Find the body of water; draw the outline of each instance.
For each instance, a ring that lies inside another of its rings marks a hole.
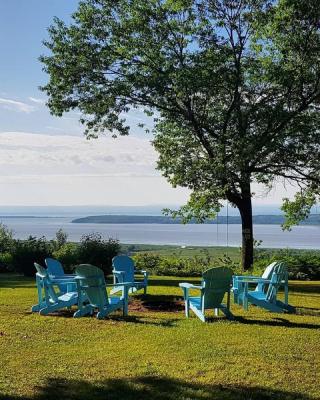
[[[57,230],[61,228],[69,234],[68,239],[72,241],[79,241],[82,235],[94,232],[99,232],[105,237],[118,238],[121,243],[134,244],[153,244],[187,246],[241,246],[241,225],[212,225],[192,224],[188,225],[156,224],[75,224],[70,221],[74,218],[66,217],[31,218],[11,217],[0,217],[1,222],[13,230],[16,238],[24,239],[31,235],[39,237],[44,236],[48,239],[54,238]],[[320,249],[320,226],[298,226],[293,228],[291,232],[283,232],[279,225],[254,225],[254,238],[262,241],[262,247],[283,248]]]

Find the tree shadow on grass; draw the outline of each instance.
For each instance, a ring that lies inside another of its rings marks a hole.
[[[289,286],[289,290],[294,294],[298,294],[305,293],[307,294],[314,293],[319,295],[320,293],[320,284],[318,283],[311,283],[309,282],[305,283],[297,281],[293,281],[292,284],[290,281]]]
[[[297,315],[306,316],[316,316],[320,317],[320,308],[310,307],[296,307],[296,313]]]
[[[132,323],[137,324],[158,326],[167,327],[174,327],[179,320],[178,318],[169,318],[165,319],[161,318],[150,317],[150,315],[141,316],[129,315],[124,317],[120,314],[112,314],[101,320],[101,324],[104,321],[118,324],[123,323]],[[46,316],[39,316],[42,318],[63,318],[72,319],[75,309],[70,310],[66,309],[62,309],[51,313]],[[96,313],[92,315],[88,315],[81,318],[83,319],[96,319]],[[24,316],[29,316],[35,314],[30,311],[23,313]]]
[[[149,325],[159,326],[164,327],[174,327],[176,326],[179,319],[172,319],[174,318],[166,319],[160,319],[151,317],[147,315],[146,316],[145,318],[130,315],[121,320],[123,321],[136,324]],[[120,316],[118,320],[120,322]],[[115,317],[114,320],[117,320]]]
[[[171,279],[173,280],[167,279],[152,279],[148,281],[148,286],[156,286],[175,287],[179,287],[179,283],[184,282],[186,282],[199,285],[201,282],[201,277],[190,278],[186,278],[182,277],[179,279]]]
[[[276,317],[271,320],[264,320],[248,319],[241,316],[235,316],[235,317],[234,321],[247,325],[251,325],[272,326],[280,327],[293,328],[316,329],[320,329],[320,322],[317,324],[300,323],[292,322],[284,318],[278,317]]]
[[[35,278],[33,278],[25,277],[21,275],[5,273],[6,274],[0,274],[0,288],[4,289],[7,288],[15,289],[20,288],[31,288],[35,287]]]
[[[295,393],[261,387],[247,387],[245,386],[197,384],[171,378],[147,375],[135,378],[127,379],[111,379],[95,383],[91,383],[83,380],[49,379],[44,386],[39,387],[34,395],[22,398],[26,400],[120,400],[172,400],[183,399],[202,400],[206,399],[219,400],[305,400],[311,400],[310,396],[299,393]],[[21,400],[21,397],[15,396],[0,395],[0,400]]]

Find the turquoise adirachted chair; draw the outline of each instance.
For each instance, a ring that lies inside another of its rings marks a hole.
[[[130,256],[121,255],[120,256],[116,256],[112,259],[114,282],[115,284],[119,284],[123,282],[131,282],[132,286],[129,291],[129,294],[141,289],[144,289],[144,295],[147,291],[148,281],[148,272],[146,271],[135,270],[135,265],[133,260]],[[143,281],[135,281],[135,274],[143,275]],[[112,290],[112,293],[115,293],[121,290],[120,286]]]
[[[194,285],[187,283],[180,283],[179,286],[184,290],[185,312],[186,317],[189,317],[189,308],[193,311],[201,321],[206,322],[205,310],[210,309],[215,309],[215,315],[218,315],[218,310],[221,310],[225,314],[228,319],[233,319],[233,315],[230,310],[230,293],[232,278],[232,270],[225,267],[218,267],[216,268],[212,268],[204,272],[202,276],[202,282],[200,286]],[[189,291],[191,289],[195,289],[200,291],[200,296],[190,296]],[[227,295],[227,304],[221,304],[226,293]]]
[[[57,284],[61,293],[73,292],[77,290],[76,282],[74,281],[75,275],[73,274],[65,274],[62,264],[58,260],[51,258],[46,258],[45,263],[47,267],[47,270],[52,282]]]
[[[248,305],[251,304],[261,307],[271,312],[275,312],[282,313],[286,311],[289,312],[295,312],[295,308],[287,304],[286,300],[283,302],[277,299],[278,290],[281,285],[288,280],[287,275],[288,275],[287,270],[285,263],[278,263],[274,268],[272,273],[271,278],[267,284],[266,290],[263,286],[261,289],[249,291],[248,286],[250,281],[243,280],[244,288],[243,292],[241,295],[242,298],[241,301],[245,310],[248,310]]]
[[[38,303],[32,307],[32,312],[38,312],[42,315],[46,315],[50,313],[66,307],[70,308],[72,306],[78,304],[78,295],[77,291],[65,293],[60,292],[56,292],[54,285],[55,286],[59,286],[59,282],[53,283],[49,275],[47,270],[42,266],[34,262],[35,267],[37,271],[36,275],[36,279],[38,298]],[[68,284],[67,280],[63,280],[63,283]]]
[[[266,267],[261,277],[257,276],[241,275],[242,276],[236,275],[233,276],[233,283],[231,291],[233,292],[234,302],[240,305],[242,304],[243,295],[244,287],[244,280],[250,280],[251,284],[255,285],[255,291],[265,291],[270,280],[275,267],[280,264],[277,262],[273,262]],[[285,288],[288,287],[287,283],[286,281]],[[287,289],[285,289],[286,294],[287,296]]]
[[[96,310],[98,310],[97,316],[98,320],[103,318],[112,312],[118,309],[122,309],[124,317],[128,312],[128,291],[131,285],[124,282],[121,283],[122,295],[121,297],[109,297],[106,288],[109,287],[114,287],[114,284],[106,285],[104,274],[102,270],[95,266],[88,264],[82,264],[76,267],[76,280],[78,288],[79,298],[79,309],[74,314],[74,318],[85,316],[83,315],[92,314]]]

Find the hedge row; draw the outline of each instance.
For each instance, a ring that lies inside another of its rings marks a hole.
[[[111,238],[107,240],[103,239],[101,235],[97,233],[82,236],[79,244],[67,242],[67,235],[61,230],[57,232],[55,240],[48,241],[45,237],[38,238],[30,236],[27,240],[17,240],[13,238],[12,232],[4,226],[0,224],[0,271],[14,271],[22,273],[26,276],[34,276],[35,273],[34,262],[44,265],[45,258],[49,257],[53,257],[59,260],[64,266],[65,272],[69,273],[73,271],[73,266],[83,263],[89,263],[98,266],[107,274],[111,274],[112,264],[112,258],[120,252],[120,245],[118,241]]]
[[[239,265],[226,256],[218,259],[207,257],[196,256],[188,258],[165,256],[161,256],[157,254],[147,253],[138,253],[133,256],[138,269],[145,269],[156,275],[179,276],[192,276],[196,277],[201,276],[203,271],[213,266],[226,266],[231,267],[235,274],[243,274]],[[287,251],[259,251],[254,264],[253,270],[247,272],[250,274],[261,275],[268,264],[274,261],[282,261],[287,264],[289,275],[289,279],[298,280],[320,280],[320,252]]]

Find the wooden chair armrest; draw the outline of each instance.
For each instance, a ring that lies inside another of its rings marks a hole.
[[[115,275],[124,275],[125,273],[125,271],[122,271],[114,270],[111,272]]]
[[[234,275],[233,278],[235,280],[251,279],[260,279],[262,278],[258,276],[242,275],[240,276]]]
[[[124,282],[122,283],[111,284],[107,284],[104,286],[109,287],[127,287],[129,288],[134,286],[134,282]]]
[[[189,289],[195,289],[200,290],[204,289],[203,286],[190,284],[191,283],[179,283],[179,287]]]
[[[136,270],[135,269],[134,274],[138,274],[146,276],[150,275],[149,274],[149,272],[145,270]]]
[[[50,279],[53,284],[75,284],[76,282],[76,278],[74,277],[75,278],[70,279],[72,278],[67,279],[51,278]]]

